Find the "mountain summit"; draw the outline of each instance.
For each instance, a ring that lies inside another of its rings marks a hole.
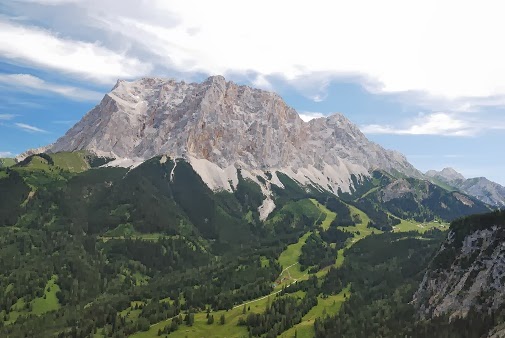
[[[166,154],[173,158],[184,158],[188,160],[211,188],[231,189],[229,181],[236,182],[236,168],[240,168],[254,178],[257,171],[270,171],[279,170],[302,183],[314,182],[325,189],[348,191],[353,183],[351,175],[358,177],[367,176],[370,170],[377,169],[419,177],[420,173],[399,153],[387,150],[368,140],[357,127],[342,115],[338,114],[306,122],[275,93],[227,82],[223,76],[213,76],[200,83],[185,83],[169,79],[145,78],[132,82],[118,81],[110,93],[50,148],[49,152],[88,150],[98,154],[122,159],[126,158],[143,160],[158,155]]]
[[[441,171],[431,170],[427,171],[425,175],[434,180],[451,186],[488,204],[498,207],[505,207],[505,187],[484,177],[478,177],[466,179],[463,175],[451,168],[445,168]]]
[[[464,181],[465,177],[454,169],[450,167],[446,167],[440,171],[432,170],[426,171],[426,175],[430,177],[437,178],[447,183],[455,183],[459,181]]]

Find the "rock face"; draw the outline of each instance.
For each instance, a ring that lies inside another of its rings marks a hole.
[[[497,309],[505,303],[505,213],[501,212],[501,221],[495,221],[479,224],[477,229],[470,229],[467,221],[460,222],[459,227],[452,227],[446,240],[437,254],[426,274],[414,297],[413,303],[418,311],[419,319],[430,319],[442,315],[447,315],[451,317],[465,317],[471,307],[477,311],[489,313]]]
[[[501,207],[505,207],[505,188],[499,184],[491,181],[484,177],[480,177],[467,179],[462,175],[453,169],[451,168],[445,168],[441,171],[429,170],[425,175],[448,185],[478,199],[483,202],[494,206]]]
[[[174,158],[187,158],[201,175],[212,176],[206,180],[211,187],[229,189],[229,181],[234,181],[236,173],[230,168],[241,168],[253,178],[261,172],[280,170],[302,183],[314,183],[325,189],[348,191],[352,184],[351,175],[366,176],[371,169],[380,169],[420,177],[421,175],[401,154],[387,150],[367,140],[355,125],[339,114],[304,122],[293,108],[289,107],[277,94],[228,82],[222,76],[214,76],[201,83],[188,83],[156,78],[146,78],[131,82],[119,81],[110,93],[106,94],[102,101],[50,148],[49,152],[88,150],[97,154],[120,158],[137,158],[146,159],[156,155],[167,154]]]

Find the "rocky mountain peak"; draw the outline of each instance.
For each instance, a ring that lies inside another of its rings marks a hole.
[[[420,177],[420,173],[400,154],[387,150],[369,141],[354,124],[341,114],[335,114],[325,118],[315,119],[307,123],[275,93],[234,83],[221,76],[212,76],[200,83],[188,83],[172,79],[154,78],[144,78],[133,81],[118,81],[110,93],[50,148],[49,152],[88,150],[98,154],[119,158],[147,159],[157,155],[167,154],[173,158],[187,158],[206,177],[212,172],[209,185],[215,188],[230,189],[228,181],[235,181],[234,168],[241,168],[255,177],[254,171],[281,170],[301,183],[317,184],[325,189],[348,191],[352,184],[351,175],[359,177],[368,175],[370,169],[380,169]]]
[[[445,168],[441,171],[430,170],[426,172],[425,175],[437,181],[437,180],[457,189],[465,193],[475,197],[481,201],[494,206],[501,207],[505,207],[505,188],[499,184],[491,181],[484,177],[471,178],[467,179],[461,174],[452,168]]]
[[[464,180],[465,178],[462,174],[458,172],[454,169],[450,167],[445,167],[440,173],[441,175],[449,179],[456,180]]]
[[[425,173],[427,176],[436,178],[441,179],[447,183],[466,180],[465,179],[465,177],[454,169],[450,167],[446,167],[440,171],[432,170],[430,170]]]

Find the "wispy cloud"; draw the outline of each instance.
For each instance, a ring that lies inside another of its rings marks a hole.
[[[78,40],[66,39],[47,30],[37,27],[16,25],[0,17],[0,55],[6,58],[51,69],[55,69],[63,72],[81,76],[98,82],[109,83],[118,78],[124,78],[137,77],[150,72],[152,68],[150,64],[142,62],[136,58],[127,56],[120,52],[113,51],[97,42],[92,43]]]
[[[409,135],[432,135],[455,136],[472,136],[480,132],[486,127],[482,124],[474,123],[469,120],[461,118],[453,114],[439,112],[420,116],[416,119],[407,127],[399,127],[388,125],[371,124],[362,126],[361,129],[364,133],[373,134],[386,134]]]
[[[14,119],[17,115],[13,114],[0,114],[0,121],[3,121],[10,120]]]
[[[302,111],[304,112],[299,112],[299,115],[302,120],[306,122],[307,122],[313,119],[322,117],[326,116],[322,113],[320,112],[316,112]]]
[[[16,126],[22,130],[27,132],[34,133],[47,133],[49,132],[45,130],[28,124],[22,123],[15,123],[15,127]]]
[[[441,155],[435,154],[415,154],[413,155],[406,155],[408,159],[423,159],[442,158],[455,159],[459,158],[463,158],[466,156],[459,154],[445,154]]]
[[[55,120],[57,121],[53,121],[51,122],[55,124],[66,125],[71,125],[76,123],[78,121],[74,120]]]
[[[51,93],[63,96],[73,100],[82,101],[98,101],[103,95],[103,93],[71,86],[60,85],[48,82],[35,76],[28,74],[0,74],[0,87],[3,87],[9,90],[15,89],[27,92],[47,93]]]

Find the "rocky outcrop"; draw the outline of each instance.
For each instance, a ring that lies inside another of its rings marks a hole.
[[[452,226],[447,238],[443,244],[425,275],[414,297],[413,303],[417,309],[418,317],[422,319],[431,319],[438,316],[446,315],[450,318],[459,317],[465,317],[471,308],[479,312],[491,313],[505,304],[505,213],[496,213],[502,220],[486,223],[482,222],[475,227],[468,221],[460,221],[458,226]]]

